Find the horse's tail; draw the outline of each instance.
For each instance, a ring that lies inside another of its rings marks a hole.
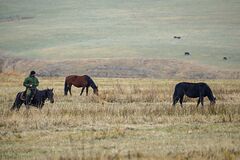
[[[67,95],[69,88],[68,89],[67,79],[65,79],[64,88],[64,95]]]
[[[17,93],[15,100],[10,110],[12,111],[17,108],[20,103],[21,99],[20,98],[21,93],[19,93],[21,92]]]
[[[179,87],[178,89],[177,84],[174,89],[174,92],[172,98],[173,104],[172,104],[174,107],[177,102],[178,96],[178,91]]]
[[[174,92],[172,97],[173,99],[174,100],[177,95],[177,90],[175,86]]]

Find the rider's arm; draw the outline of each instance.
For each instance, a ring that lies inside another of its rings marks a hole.
[[[30,83],[29,78],[26,78],[23,83],[24,86],[26,87],[30,87]]]

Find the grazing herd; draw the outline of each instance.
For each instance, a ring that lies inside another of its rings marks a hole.
[[[183,107],[183,99],[184,95],[191,98],[198,98],[197,107],[201,102],[202,108],[204,104],[204,97],[208,97],[209,100],[211,105],[215,104],[216,99],[213,95],[212,91],[209,86],[205,83],[194,83],[182,82],[177,84],[176,83],[175,89],[173,95],[173,104],[172,104],[174,107],[179,100],[181,107]],[[11,106],[11,110],[19,110],[22,104],[26,105],[27,109],[29,108],[29,105],[34,106],[40,109],[42,108],[46,100],[48,100],[52,103],[54,103],[54,96],[53,89],[47,89],[43,90],[38,90],[34,96],[30,105],[26,104],[26,94],[24,91],[18,93],[12,107]],[[80,76],[76,75],[70,75],[65,78],[64,89],[64,95],[68,95],[68,91],[72,96],[71,89],[71,87],[74,86],[80,88],[82,88],[80,95],[82,95],[85,88],[86,88],[86,95],[88,95],[88,90],[90,86],[93,90],[93,93],[97,95],[98,95],[98,88],[94,81],[93,82],[92,78],[87,75]]]
[[[204,107],[204,97],[208,97],[209,100],[211,105],[215,104],[216,98],[214,97],[212,92],[209,86],[205,83],[195,83],[181,82],[176,85],[175,88],[172,99],[173,103],[172,105],[175,106],[178,100],[182,108],[183,106],[183,99],[184,95],[191,98],[198,98],[197,104],[197,108],[201,102],[202,107],[203,105]],[[38,90],[32,98],[31,103],[27,103],[27,90],[22,92],[19,92],[16,97],[15,101],[12,107],[11,106],[11,110],[19,110],[22,104],[25,104],[28,109],[30,104],[31,105],[36,107],[40,109],[42,108],[46,100],[50,100],[51,103],[54,103],[54,98],[53,89],[48,89],[44,90]],[[68,92],[72,95],[71,89],[73,85],[74,86],[78,88],[82,88],[80,95],[80,97],[83,93],[86,88],[86,96],[88,95],[88,91],[90,86],[93,90],[93,93],[97,95],[98,95],[98,88],[94,81],[93,82],[92,78],[87,75],[80,76],[76,75],[70,75],[65,78],[64,89],[64,95],[67,96]],[[185,52],[184,55],[187,56],[191,56],[190,52]],[[172,38],[177,39],[181,39],[181,36],[175,36]],[[228,60],[228,58],[223,56],[223,60]]]

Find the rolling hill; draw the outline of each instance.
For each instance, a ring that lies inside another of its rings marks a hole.
[[[196,77],[207,77],[209,76],[199,76],[198,73],[211,72],[215,74],[209,77],[222,77],[224,76],[218,76],[220,71],[235,73],[240,66],[240,55],[239,50],[240,34],[239,30],[240,20],[240,2],[236,0],[225,1],[223,0],[197,0],[193,1],[187,0],[168,0],[156,1],[158,0],[120,1],[104,0],[98,1],[68,0],[70,1],[48,0],[39,1],[35,0],[30,1],[26,0],[0,0],[0,52],[4,54],[19,60],[23,66],[28,66],[29,61],[23,59],[33,59],[35,63],[34,67],[40,70],[43,67],[37,68],[40,64],[50,64],[54,63],[52,67],[58,69],[60,75],[67,73],[68,69],[63,68],[65,61],[69,66],[69,61],[74,61],[70,68],[75,69],[77,62],[92,61],[96,61],[95,67],[90,65],[84,66],[85,70],[75,70],[72,72],[81,73],[91,73],[95,75],[103,75],[95,72],[105,70],[112,72],[121,72],[129,71],[130,76],[133,72],[142,75],[146,75],[152,77],[161,77],[166,74],[155,73],[158,67],[167,66],[163,71],[171,75],[166,77],[173,77],[174,73],[182,72],[181,74],[185,75],[187,68],[197,68],[188,72],[195,72]],[[143,66],[143,59],[152,64]],[[190,52],[191,56],[184,56],[184,52]],[[49,67],[46,72],[54,72]],[[153,70],[151,66],[159,66]],[[173,38],[180,35],[180,39]],[[222,60],[226,56],[229,60]],[[101,67],[102,63],[108,67]],[[12,66],[5,67],[4,71]],[[134,64],[136,69],[132,69]],[[139,72],[139,68],[143,67]]]
[[[234,70],[222,69],[217,67],[206,65],[198,64],[200,63],[173,59],[151,59],[117,58],[119,59],[113,58],[90,59],[72,60],[40,60],[32,59],[16,58],[7,56],[3,56],[0,59],[0,68],[2,72],[9,73],[15,73],[28,74],[30,70],[36,70],[39,76],[66,76],[72,74],[76,74],[80,75],[87,74],[96,77],[106,77],[111,78],[115,77],[120,78],[150,78],[173,79],[240,79],[240,70]]]

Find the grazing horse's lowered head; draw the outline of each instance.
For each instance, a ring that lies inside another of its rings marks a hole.
[[[95,86],[97,87],[93,89],[93,93],[97,95],[98,95],[98,86]]]
[[[215,105],[216,101],[216,97],[213,96],[212,92],[211,90],[207,96],[210,102],[210,105]]]

